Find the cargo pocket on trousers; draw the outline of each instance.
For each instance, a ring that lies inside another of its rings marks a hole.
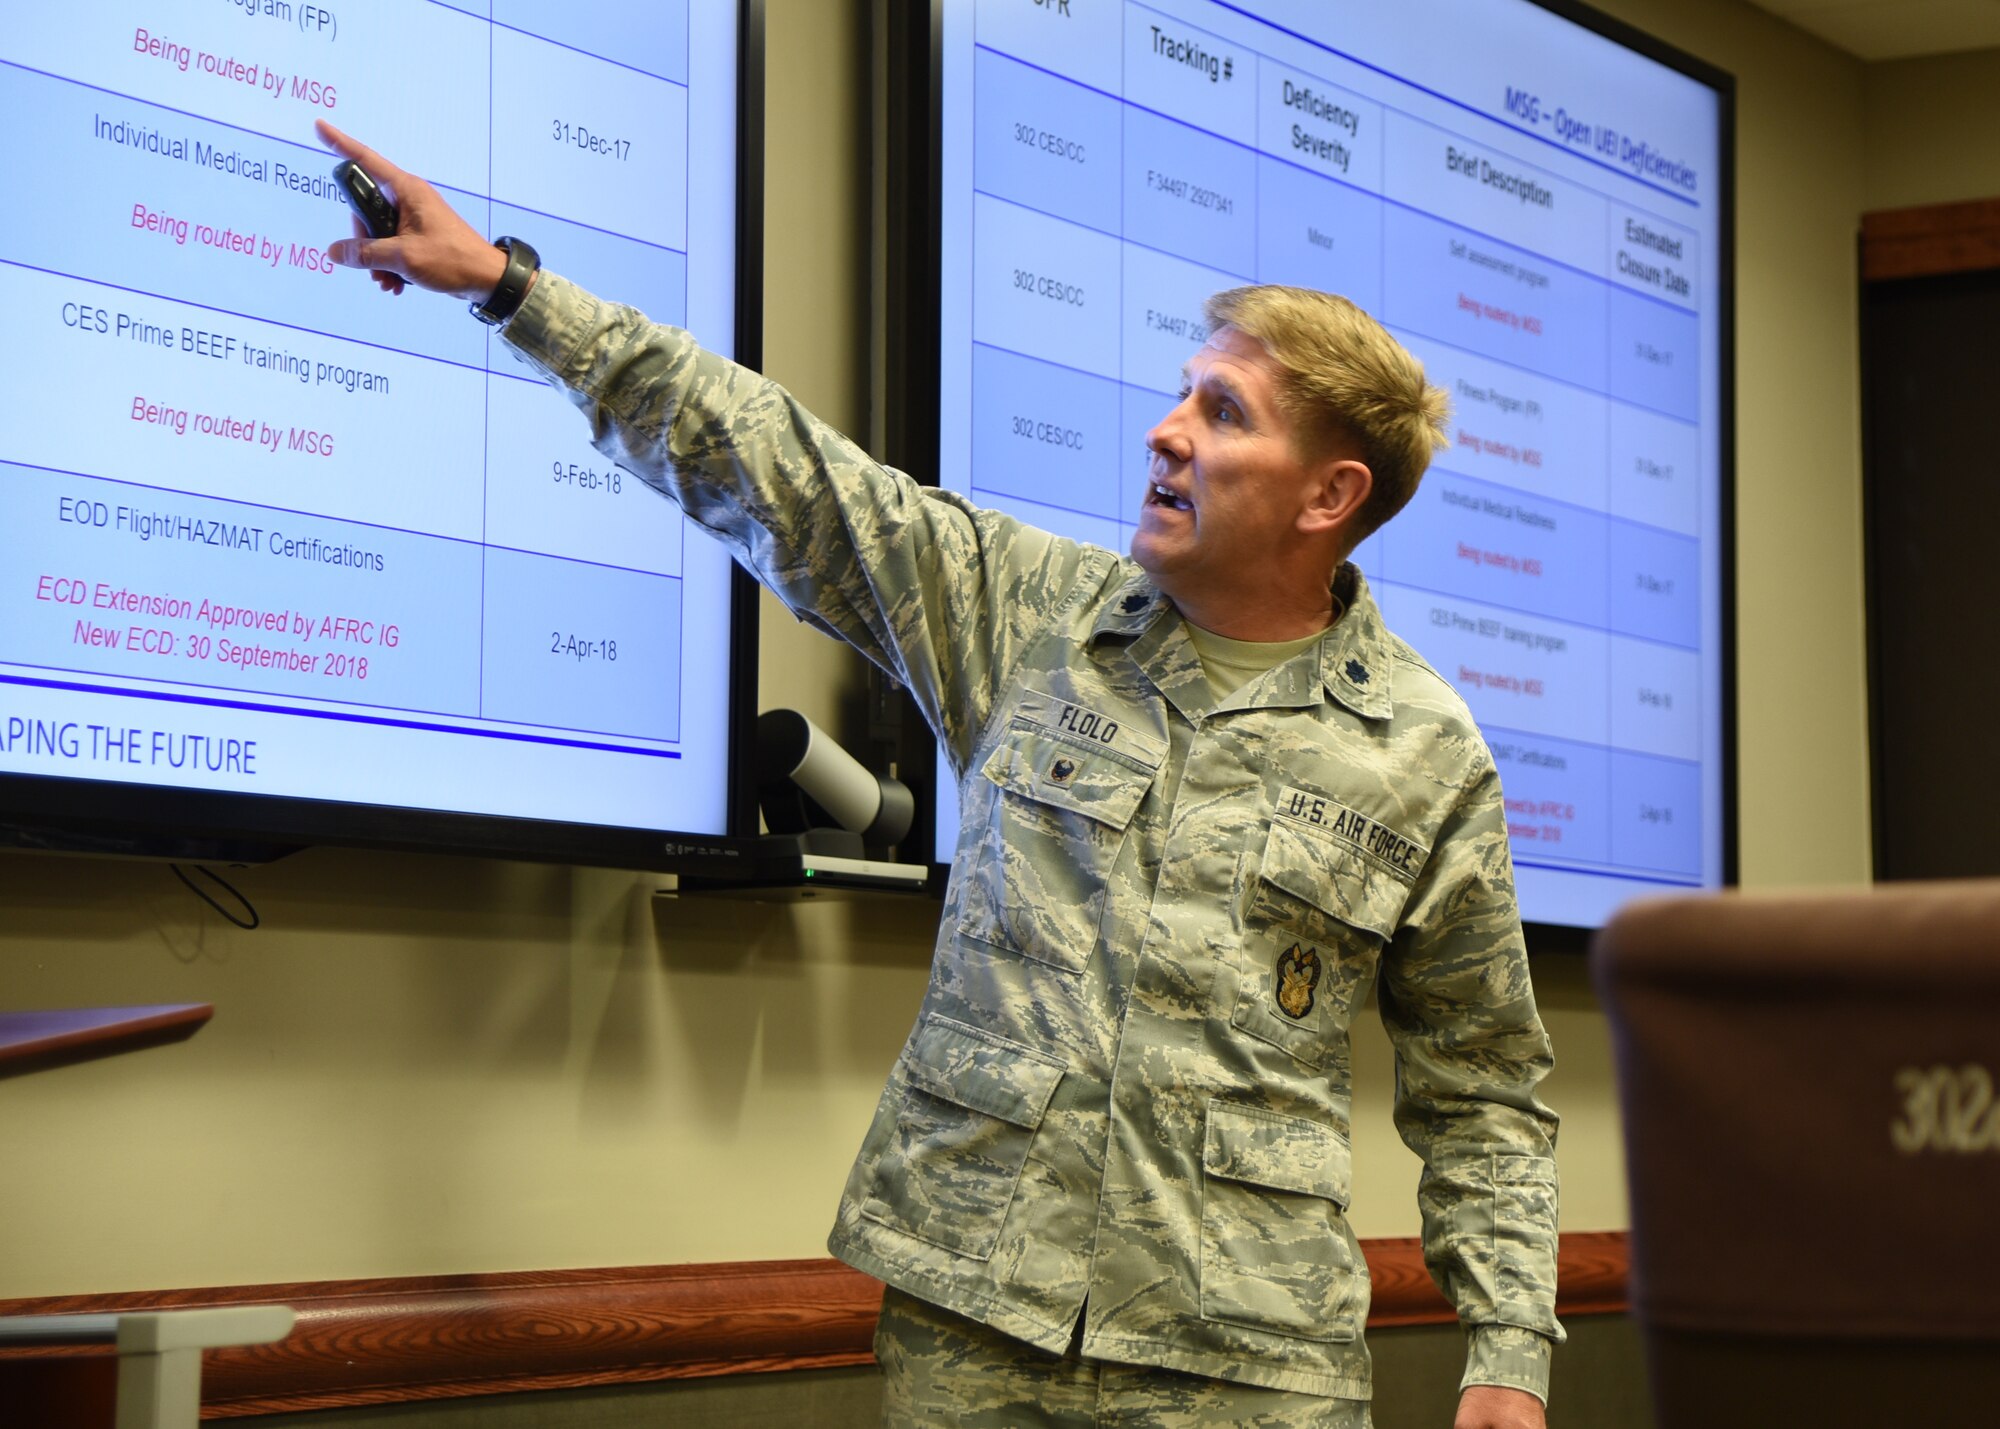
[[[1103,746],[1031,724],[1016,724],[990,754],[980,771],[993,787],[984,835],[966,872],[958,926],[963,936],[1072,972],[1085,968],[1096,944],[1108,880],[1130,824],[1158,768]]]
[[[1346,1139],[1321,1123],[1247,1107],[1212,1102],[1208,1110],[1203,1160],[1200,1289],[1202,1317],[1317,1341],[1351,1342],[1367,1310],[1367,1271],[1343,1219],[1350,1188],[1351,1153]]]
[[[1064,1063],[1030,1048],[944,1017],[928,1016],[918,1024],[891,1077],[901,1099],[895,1123],[881,1152],[861,1211],[872,1220],[966,1256],[981,1260],[990,1255],[1015,1193],[1034,1136],[1065,1069]]]

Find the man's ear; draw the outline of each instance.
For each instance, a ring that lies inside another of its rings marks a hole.
[[[1319,535],[1349,528],[1372,490],[1372,472],[1362,461],[1346,458],[1327,458],[1316,471],[1306,505],[1299,516],[1298,529],[1309,535]]]

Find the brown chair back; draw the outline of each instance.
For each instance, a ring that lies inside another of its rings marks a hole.
[[[1593,941],[1593,970],[1616,1048],[1631,1200],[1634,1311],[1643,1326],[1660,1429],[1746,1425],[1989,1427],[2000,1423],[2000,881],[1898,885],[1856,892],[1701,896],[1640,902],[1621,912]]]

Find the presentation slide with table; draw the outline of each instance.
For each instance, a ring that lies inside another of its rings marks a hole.
[[[942,140],[942,480],[1036,525],[1125,551],[1147,476],[1146,432],[1176,401],[1182,365],[1205,340],[1204,299],[1235,285],[1276,281],[1344,293],[1381,320],[1452,397],[1451,431],[1412,506],[1355,552],[1391,626],[1462,692],[1501,769],[1525,917],[1591,927],[1634,893],[1720,884],[1723,875],[1722,486],[1723,126],[1717,90],[1523,0],[1417,0],[1392,6],[1195,0],[978,0],[944,6]]]
[[[718,831],[724,827],[730,562],[665,500],[590,448],[586,424],[456,301],[412,290],[393,298],[324,256],[352,219],[312,125],[325,118],[431,182],[480,231],[528,239],[550,268],[730,351],[734,286],[736,5],[687,0],[571,5],[548,0],[104,0],[20,10],[0,34],[0,102],[16,138],[0,156],[9,216],[0,237],[0,340],[13,356],[0,396],[0,770],[587,823]]]

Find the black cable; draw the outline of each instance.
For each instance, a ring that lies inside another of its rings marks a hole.
[[[205,866],[195,865],[197,870],[229,893],[250,916],[247,922],[220,904],[205,890],[194,882],[177,862],[168,865],[187,888],[233,925],[246,930],[255,930],[261,923],[260,915],[245,895],[221,876]]]

